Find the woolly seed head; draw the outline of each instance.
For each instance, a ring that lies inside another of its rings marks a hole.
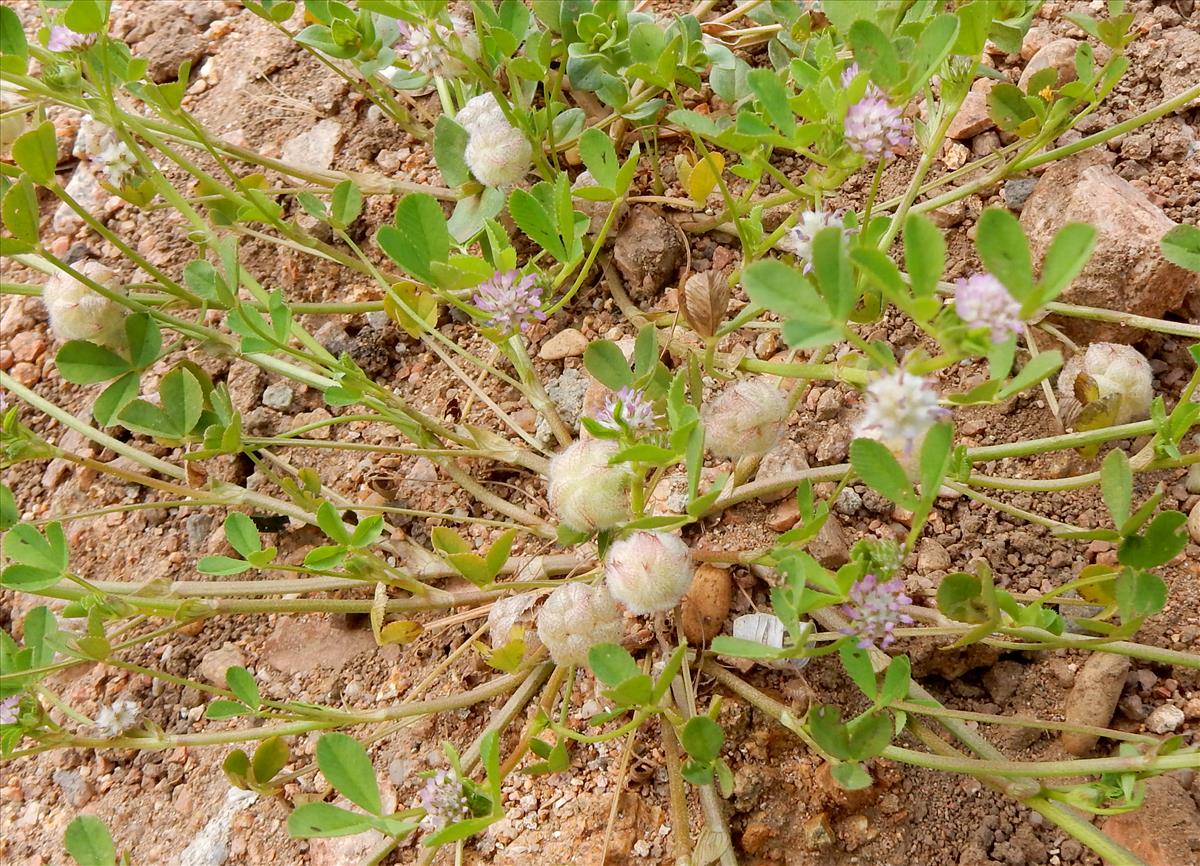
[[[555,663],[561,665],[586,664],[588,653],[592,646],[602,643],[619,643],[624,633],[623,616],[605,585],[594,587],[579,583],[569,583],[556,588],[546,600],[538,614],[537,629],[539,638],[546,647]]]
[[[135,702],[127,700],[118,700],[110,707],[102,707],[96,717],[95,725],[101,737],[108,738],[115,738],[136,726],[140,715],[140,709]]]
[[[532,147],[526,137],[502,118],[474,126],[464,152],[464,160],[474,177],[486,186],[501,188],[515,185],[527,174],[532,164]]]
[[[983,272],[958,280],[955,287],[954,304],[955,310],[960,319],[972,328],[987,328],[994,342],[1003,342],[1012,334],[1018,332],[1022,324],[1020,305],[997,279],[989,273]]]
[[[609,465],[609,461],[620,449],[615,441],[602,439],[577,440],[553,458],[549,470],[548,496],[551,508],[565,525],[582,533],[612,528],[630,518],[629,496],[633,469],[627,464]]]
[[[504,115],[495,97],[490,91],[470,99],[459,111],[453,119],[469,133],[473,133],[475,129],[492,124],[498,121],[506,122]]]
[[[1115,401],[1117,406],[1113,424],[1124,424],[1148,418],[1153,399],[1153,374],[1149,363],[1143,354],[1129,345],[1109,343],[1092,343],[1084,353],[1074,355],[1065,365],[1057,382],[1065,422],[1070,424],[1081,409],[1076,388],[1082,375],[1088,377],[1096,392],[1093,399]]]
[[[55,273],[43,287],[42,298],[49,315],[51,330],[60,341],[86,340],[117,349],[125,343],[124,324],[126,308],[94,291],[85,284],[64,273]],[[98,262],[88,260],[75,265],[76,270],[100,284],[118,290],[113,272]]]
[[[788,413],[787,396],[764,376],[740,380],[727,388],[714,400],[703,407],[701,415],[704,427],[707,447],[717,456],[735,457],[747,454],[763,454],[775,443],[783,430]]]
[[[694,568],[689,548],[677,535],[657,531],[637,531],[611,544],[605,563],[605,576],[608,589],[614,598],[634,614],[640,615],[670,610],[680,602],[692,583]]]

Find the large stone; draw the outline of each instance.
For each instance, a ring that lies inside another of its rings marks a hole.
[[[949,138],[960,140],[970,139],[979,134],[994,127],[994,122],[988,114],[987,95],[997,82],[990,78],[981,78],[974,83],[949,128],[947,134]]]
[[[289,621],[288,628],[274,630],[263,646],[263,661],[278,671],[290,675],[308,672],[321,667],[339,673],[354,657],[377,648],[370,630],[347,630],[338,628],[326,617],[302,617]]]
[[[614,259],[626,282],[628,291],[636,297],[656,294],[676,278],[678,269],[684,258],[684,250],[678,229],[651,208],[642,206],[634,208],[630,217],[617,237],[614,246]]]
[[[222,647],[211,651],[205,654],[198,665],[198,671],[203,679],[211,683],[222,686],[226,684],[226,671],[231,667],[241,667],[245,665],[245,658],[240,649],[230,642],[225,642]]]
[[[1043,69],[1054,67],[1058,72],[1057,87],[1077,79],[1075,60],[1078,43],[1075,39],[1064,38],[1052,41],[1040,48],[1032,57],[1022,72],[1018,85],[1024,92],[1032,76]]]
[[[1099,234],[1094,254],[1085,268],[1060,297],[1063,302],[1109,309],[1156,318],[1181,306],[1189,294],[1200,292],[1200,276],[1165,261],[1159,249],[1160,238],[1176,224],[1157,206],[1094,155],[1084,155],[1053,166],[1044,173],[1020,212],[1035,263],[1042,260],[1056,232],[1069,222],[1083,222],[1097,227]],[[1064,319],[1058,324],[1069,337],[1085,345],[1094,341],[1133,342],[1142,332],[1125,326],[1080,319]]]
[[[829,569],[835,570],[846,564],[849,560],[849,549],[845,532],[837,519],[831,515],[826,520],[818,534],[807,544],[807,552],[819,561],[821,565]]]
[[[1195,802],[1178,780],[1169,776],[1161,776],[1147,779],[1144,803],[1137,810],[1108,818],[1102,826],[1104,833],[1136,855],[1148,866],[1200,866],[1200,813]]]
[[[1097,652],[1092,655],[1078,672],[1072,689],[1067,697],[1064,713],[1064,720],[1069,724],[1107,727],[1110,723],[1125,683],[1125,679],[1130,667],[1129,657]],[[1084,756],[1091,752],[1099,739],[1095,735],[1068,731],[1063,733],[1061,739],[1064,748],[1073,755]]]
[[[328,169],[332,164],[337,146],[342,139],[343,131],[340,123],[332,119],[323,119],[306,132],[289,140],[283,145],[281,158],[285,162],[304,168],[323,170]]]
[[[548,339],[542,346],[538,353],[538,357],[544,360],[558,360],[569,357],[582,356],[588,344],[588,339],[576,328],[565,328]]]

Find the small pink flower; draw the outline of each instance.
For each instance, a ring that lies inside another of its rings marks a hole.
[[[535,275],[520,276],[519,271],[514,270],[497,274],[478,286],[473,301],[474,305],[491,316],[487,324],[507,335],[527,330],[532,320],[545,321],[546,315],[541,309],[541,290],[537,287]]]
[[[47,49],[54,52],[65,52],[72,51],[86,47],[96,40],[95,34],[83,34],[76,32],[64,25],[52,25],[47,43]]]
[[[882,92],[871,86],[862,99],[850,106],[845,119],[844,129],[845,139],[850,148],[872,160],[892,158],[898,150],[911,144],[911,125],[901,117],[901,109],[891,106]]]
[[[619,432],[623,425],[636,434],[654,430],[656,426],[656,417],[653,405],[647,398],[643,390],[627,386],[622,388],[615,394],[607,397],[604,407],[596,413],[595,420],[605,427]]]
[[[956,281],[954,304],[955,310],[960,319],[972,328],[989,328],[993,341],[1002,342],[1012,334],[1018,332],[1022,324],[1020,305],[994,276],[984,272]]]
[[[431,831],[437,831],[448,825],[466,819],[471,814],[462,784],[457,775],[450,771],[440,769],[427,779],[421,791],[421,804],[427,813],[421,821],[422,826]]]
[[[868,574],[852,585],[849,594],[849,602],[842,607],[843,613],[851,622],[841,631],[846,635],[858,638],[857,647],[866,649],[878,643],[881,649],[888,647],[895,640],[893,632],[897,624],[909,625],[914,622],[913,618],[901,611],[901,606],[912,604],[912,599],[903,593],[903,583],[897,578],[880,584],[875,574]]]

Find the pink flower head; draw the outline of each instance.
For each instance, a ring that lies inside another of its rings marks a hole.
[[[870,160],[889,159],[900,149],[911,144],[911,125],[901,117],[901,109],[891,106],[883,93],[876,88],[870,87],[861,100],[850,106],[845,119],[844,130],[845,140],[852,150],[865,156]]]
[[[993,341],[1002,342],[1020,329],[1022,322],[1020,314],[1021,306],[995,277],[988,273],[982,272],[957,281],[954,299],[955,312],[971,328],[989,328]]]
[[[18,706],[21,696],[16,694],[0,700],[0,724],[5,725],[11,725],[16,724],[18,716]]]
[[[909,625],[914,622],[913,618],[901,611],[901,607],[912,603],[912,599],[903,593],[903,583],[897,578],[880,584],[875,574],[868,574],[852,585],[849,594],[849,602],[841,609],[851,623],[841,631],[846,635],[858,638],[857,646],[865,650],[878,642],[880,649],[885,648],[895,641],[893,632],[897,624]]]
[[[427,779],[420,793],[422,806],[427,812],[421,823],[428,830],[435,831],[469,817],[471,813],[462,784],[457,775],[444,769],[440,769]]]
[[[544,322],[546,315],[540,308],[542,291],[536,286],[536,275],[521,276],[517,270],[498,273],[477,287],[477,292],[473,299],[474,305],[491,316],[487,324],[507,335],[527,330],[532,319]]]
[[[47,43],[47,49],[53,52],[66,52],[84,48],[93,43],[96,38],[96,34],[81,34],[64,25],[56,24],[51,27]]]
[[[623,425],[635,433],[648,432],[656,428],[656,417],[653,405],[647,398],[643,390],[627,386],[622,388],[615,394],[607,397],[604,407],[597,412],[595,420],[608,429],[619,431]]]

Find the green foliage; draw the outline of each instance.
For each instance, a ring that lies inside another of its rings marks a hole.
[[[68,826],[64,836],[64,844],[68,852],[79,866],[115,866],[117,859],[116,851],[110,834],[105,824],[98,818],[88,815],[80,815],[73,819]]]

